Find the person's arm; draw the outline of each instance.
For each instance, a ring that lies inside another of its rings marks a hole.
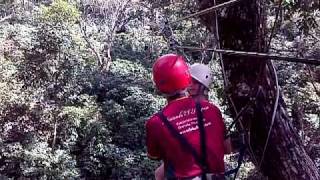
[[[159,129],[157,126],[157,125],[154,120],[151,119],[147,121],[146,126],[146,135],[147,153],[148,157],[153,160],[160,160],[161,158],[160,148],[159,143],[158,137]]]
[[[164,163],[160,163],[162,164],[155,170],[155,179],[158,180],[164,180],[165,179],[164,168]]]
[[[219,108],[215,106],[213,106],[216,110],[216,111],[218,114],[219,122],[221,123],[221,127],[223,127],[224,143],[223,141],[224,150],[224,154],[231,154],[233,149],[232,148],[231,138],[225,134],[229,133],[227,132],[226,131],[226,126],[224,122],[224,117],[223,119],[222,114]]]

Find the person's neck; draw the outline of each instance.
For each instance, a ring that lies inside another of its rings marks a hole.
[[[207,100],[208,99],[207,96],[203,95],[195,95],[197,96],[192,96],[193,99],[198,101]]]
[[[166,98],[168,103],[172,102],[172,101],[187,97],[187,94],[183,93],[181,94],[179,94],[172,96]]]

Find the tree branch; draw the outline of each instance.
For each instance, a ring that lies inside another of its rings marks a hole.
[[[1,23],[10,19],[14,16],[10,15],[5,17],[1,19],[0,18],[0,23]]]
[[[55,116],[54,130],[53,134],[52,149],[53,150],[54,150],[56,142],[57,134],[57,120]]]
[[[81,31],[83,35],[84,40],[86,41],[87,45],[89,48],[90,49],[91,49],[94,54],[96,58],[98,63],[101,64],[102,64],[101,56],[99,54],[96,49],[95,49],[90,41],[88,36],[87,33],[85,26],[83,26],[82,27],[81,22],[79,22],[79,26]]]

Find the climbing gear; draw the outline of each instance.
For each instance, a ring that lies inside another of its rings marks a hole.
[[[199,82],[207,88],[209,88],[210,85],[212,81],[212,77],[210,68],[206,65],[198,63],[196,63],[190,66],[190,73],[192,77],[193,78]]]
[[[239,147],[239,153],[238,158],[237,165],[238,166],[233,169],[229,170],[225,172],[225,176],[229,176],[233,174],[234,174],[233,179],[235,180],[237,176],[237,174],[240,168],[243,161],[244,156],[248,145],[246,142],[247,137],[245,136],[248,136],[248,132],[247,132],[244,130],[242,130],[240,136],[241,134],[241,139],[239,140],[238,138],[237,140],[232,142],[232,144],[237,150]],[[237,116],[227,129],[227,131],[225,131],[229,134],[226,134],[225,139],[229,138],[233,139],[233,134],[231,134],[229,133],[232,128],[242,115],[247,109],[252,102],[250,100],[250,103],[249,103],[243,108],[241,110],[237,115]]]
[[[203,115],[201,111],[201,106],[200,102],[196,101],[196,110],[198,122],[198,125],[200,133],[201,155],[199,155],[193,146],[188,142],[186,138],[177,131],[170,123],[167,118],[163,113],[161,110],[157,115],[165,125],[173,136],[174,137],[180,142],[183,147],[191,153],[195,160],[202,170],[203,172],[201,175],[201,179],[204,180],[211,180],[208,177],[208,165],[206,159],[207,155],[206,148],[206,138],[203,119]],[[245,133],[240,134],[242,138],[237,165],[237,167],[233,169],[229,170],[224,173],[224,176],[230,176],[230,175],[234,174],[234,179],[235,179],[240,168],[245,154],[246,149],[245,140]],[[221,176],[217,176],[218,178],[210,178],[212,179],[225,179],[223,178],[225,177],[221,178]],[[200,178],[200,176],[198,177],[193,177],[196,178]]]
[[[177,131],[170,123],[161,110],[157,115],[162,121],[166,126],[170,132],[181,144],[184,148],[190,152],[199,166],[202,170],[202,172],[201,176],[202,180],[207,180],[208,169],[208,165],[206,160],[207,158],[206,138],[204,126],[203,115],[201,111],[201,106],[200,102],[196,101],[196,109],[198,124],[199,129],[200,133],[201,151],[201,155],[199,155],[193,146],[188,142],[186,138]]]
[[[206,145],[203,117],[201,110],[201,106],[199,102],[197,100],[196,104],[196,108],[198,123],[198,125],[200,133],[201,151],[201,155],[199,155],[193,146],[188,142],[186,138],[182,135],[172,126],[168,120],[164,115],[162,111],[158,112],[158,116],[167,127],[172,135],[180,142],[182,146],[190,152],[202,170],[203,172],[201,176],[203,180],[206,180],[206,174],[208,171],[208,166],[206,160]]]
[[[202,157],[201,161],[205,168],[204,170],[203,168],[202,179],[202,180],[206,180],[207,179],[206,174],[208,171],[208,164],[206,158],[207,160],[207,154],[206,149],[207,151],[206,144],[206,136],[204,124],[203,115],[201,111],[201,105],[199,101],[196,101],[196,110],[198,122],[198,126],[200,133],[200,137],[201,151]]]
[[[190,84],[191,80],[191,76],[190,75],[188,66],[185,61],[183,57],[175,54],[168,54],[162,56],[157,59],[153,66],[153,80],[158,90],[162,93],[175,95],[177,92],[185,90]]]
[[[234,174],[233,179],[236,179],[237,175],[238,172],[240,168],[243,161],[244,155],[245,155],[246,147],[247,147],[245,143],[245,133],[242,133],[241,136],[240,148],[238,157],[237,166],[236,168],[229,170],[224,173],[225,176],[229,176],[233,174]]]

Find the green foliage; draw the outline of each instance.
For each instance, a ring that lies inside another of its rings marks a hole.
[[[72,122],[76,127],[80,127],[81,123],[88,123],[91,121],[97,121],[99,114],[96,113],[100,110],[99,109],[98,105],[94,102],[94,98],[87,95],[79,95],[76,100],[77,102],[77,104],[82,104],[79,106],[71,105],[67,106],[69,105],[64,106],[62,112],[61,116],[67,116]]]
[[[30,147],[25,150],[23,156],[24,160],[22,166],[21,164],[22,172],[23,176],[28,177],[41,177],[41,179],[77,179],[79,176],[79,170],[76,166],[76,160],[72,157],[68,151],[64,150],[58,150],[51,152],[52,149],[48,147],[48,144],[44,143],[35,143]]]
[[[290,21],[298,29],[299,34],[303,34],[307,35],[311,33],[316,29],[319,25],[317,21],[317,17],[319,13],[319,8],[318,10],[319,5],[320,5],[318,1],[309,1],[311,2],[303,1],[287,0],[285,1],[284,2],[284,6],[286,10],[284,16],[284,20]]]
[[[117,7],[117,1],[109,2],[115,5],[111,7],[100,7],[98,2],[86,1],[85,7],[72,1],[57,0],[50,4],[31,4],[32,7],[15,4],[4,13],[10,13],[14,9],[25,14],[25,19],[20,13],[12,20],[0,24],[0,180],[3,176],[14,179],[152,179],[154,170],[159,163],[149,160],[146,155],[145,140],[145,121],[165,104],[165,99],[156,95],[151,76],[152,63],[158,55],[169,52],[166,42],[158,32],[161,27],[155,14],[168,17],[172,20],[189,13],[195,10],[194,1],[189,1],[183,6],[174,6],[166,1],[157,5],[144,2],[144,6],[130,5],[122,14],[115,28],[113,34],[108,34],[105,28],[107,24],[116,20],[104,15],[100,9],[112,11]],[[296,101],[301,102],[307,113],[304,119],[309,123],[306,132],[306,144],[311,145],[317,143],[318,127],[319,98],[313,90],[310,78],[305,76],[306,72],[299,66],[289,66],[278,64],[281,85],[285,91],[289,107]],[[198,21],[192,20],[173,26],[174,34],[182,44],[197,45],[211,42],[207,32]],[[93,47],[99,52],[105,44],[106,37],[112,36],[112,63],[108,72],[100,72],[97,67],[96,56],[76,24],[79,20],[88,27],[88,37]],[[222,76],[218,62],[209,62],[215,76],[210,98],[224,110]],[[201,59],[201,54],[185,51],[192,63]],[[301,33],[295,20],[292,24],[293,30],[287,27],[295,35]],[[248,165],[239,176],[245,179],[252,166]],[[312,145],[312,149],[314,160],[320,156]],[[80,15],[88,17],[87,21],[80,19]],[[160,6],[167,4],[165,10]],[[310,25],[311,33],[314,27]],[[120,32],[124,26],[125,30]]]
[[[62,23],[73,23],[77,22],[79,17],[80,17],[80,13],[76,6],[72,4],[65,0],[55,0],[50,6],[46,7],[47,6],[42,6],[42,14],[41,18],[44,22],[49,21],[47,22]]]

